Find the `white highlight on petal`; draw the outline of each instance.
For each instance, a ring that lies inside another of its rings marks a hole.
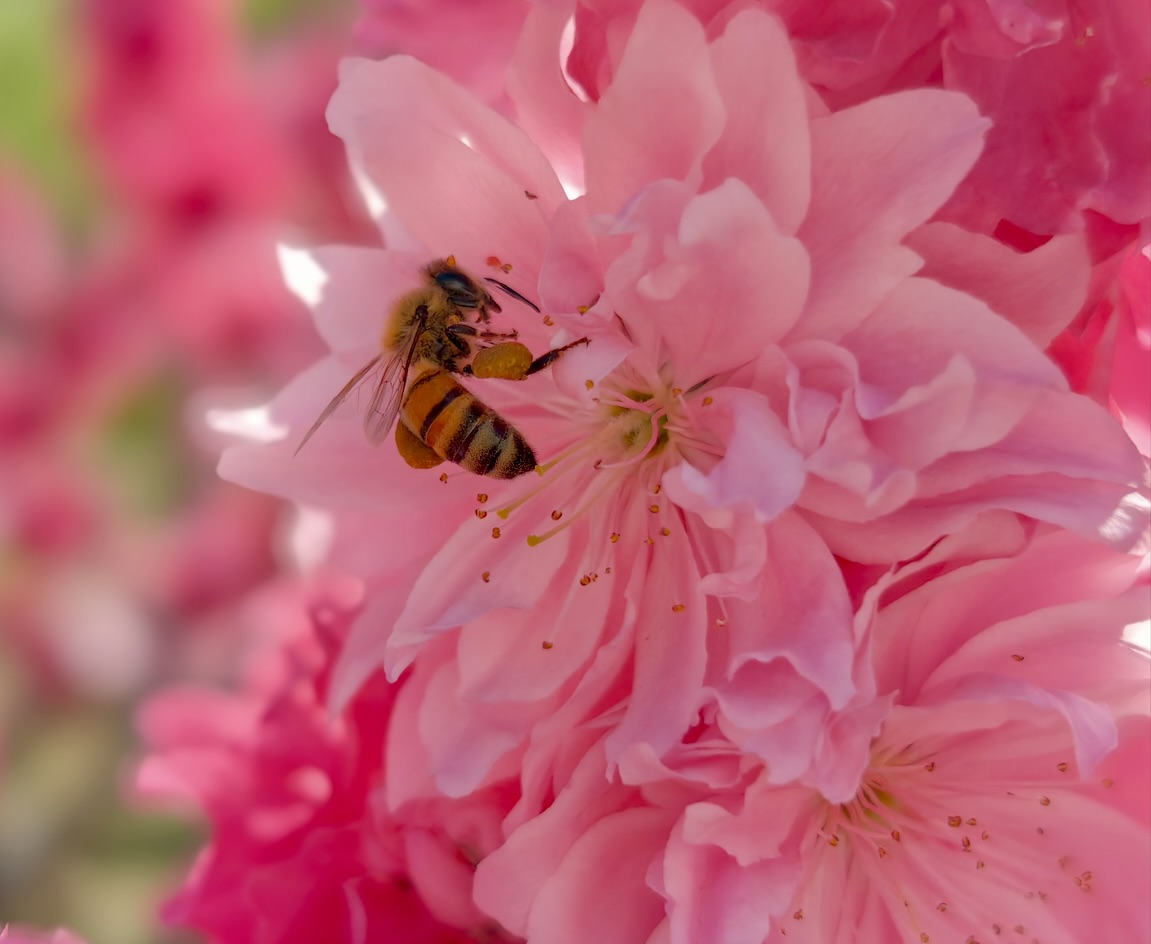
[[[348,160],[350,171],[357,188],[371,216],[378,221],[387,213],[387,200],[365,171],[359,158],[349,151]]]
[[[570,74],[567,68],[568,59],[574,46],[575,28],[575,19],[573,15],[566,22],[560,38],[559,53],[559,63],[565,81],[572,93],[582,102],[589,102],[590,98],[582,87]]]
[[[1151,657],[1151,619],[1129,624],[1125,628],[1123,634],[1124,641]]]
[[[460,142],[470,149],[474,151],[474,144],[471,138],[466,134],[461,133],[457,137]]]
[[[208,410],[205,417],[208,427],[214,431],[247,439],[255,442],[268,443],[280,441],[288,435],[289,429],[287,425],[273,421],[269,405],[262,405],[238,410],[212,409]]]
[[[319,567],[329,556],[335,536],[335,524],[330,514],[323,510],[306,506],[297,506],[285,532],[283,541],[286,555],[293,566],[306,573]]]
[[[329,279],[328,275],[308,250],[291,247],[279,242],[276,247],[277,255],[284,281],[290,291],[310,308],[314,307],[322,300],[323,290]]]

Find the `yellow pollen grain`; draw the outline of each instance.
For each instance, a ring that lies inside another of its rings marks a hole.
[[[617,532],[613,532],[610,537],[610,542],[614,544],[619,542],[621,535]]]
[[[648,507],[649,512],[654,514],[660,512],[660,506],[657,504],[653,504]]]
[[[1011,657],[1012,660],[1018,663],[1024,661],[1025,656],[1018,654],[1012,654]]]
[[[550,316],[545,315],[543,319],[543,324],[546,326],[554,326],[555,322]]]
[[[489,571],[484,571],[481,575],[482,580],[486,583],[490,582],[491,575]]]
[[[949,827],[956,828],[960,827],[962,824],[962,817],[957,815],[949,816],[947,822]]]
[[[663,526],[660,533],[664,536],[670,536],[671,532],[669,528]]]
[[[703,398],[702,404],[705,406],[709,406],[714,403],[714,399],[710,395]]]
[[[676,613],[682,612],[686,609],[685,605],[681,603],[677,603],[672,606],[672,611]]]
[[[492,530],[491,535],[493,539],[497,539],[501,536],[501,532],[499,527],[493,527]]]
[[[448,476],[446,472],[441,474],[439,478],[440,482],[446,484],[448,481]]]
[[[555,521],[559,521],[562,517],[562,511],[558,510],[553,510],[550,515],[551,519]]]
[[[477,508],[474,512],[477,518],[482,519],[486,518],[488,513],[485,510]]]
[[[1046,796],[1042,796],[1039,800],[1040,805],[1045,806],[1051,806],[1051,800]]]
[[[549,650],[554,647],[554,643],[550,641],[541,641],[541,648],[545,650]]]
[[[477,493],[476,499],[479,504],[483,504],[487,502],[489,497],[487,493]]]
[[[1059,772],[1066,772],[1069,768],[1068,762],[1061,762],[1056,765]]]

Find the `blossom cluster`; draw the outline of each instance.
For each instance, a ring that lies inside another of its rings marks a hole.
[[[346,59],[328,113],[379,228],[379,246],[284,247],[286,280],[310,306],[330,353],[294,378],[270,404],[220,421],[249,437],[224,451],[221,475],[300,506],[293,546],[304,577],[267,586],[247,614],[264,646],[239,694],[182,691],[156,699],[141,720],[154,752],[140,779],[149,794],[193,796],[215,831],[168,916],[221,942],[526,941],[538,944],[758,944],[788,941],[1138,941],[1151,933],[1144,894],[1151,880],[1148,511],[1151,161],[1148,9],[1137,3],[744,3],[725,0],[501,0],[474,23],[471,3],[366,4],[360,35],[372,58]],[[540,465],[513,479],[411,468],[395,448],[366,441],[353,396],[296,449],[331,396],[378,354],[390,303],[413,290],[436,258],[509,289],[491,323],[539,353],[587,339],[523,382],[460,377],[463,384],[531,443]]]

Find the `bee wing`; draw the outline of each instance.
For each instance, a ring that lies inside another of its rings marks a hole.
[[[304,446],[319,428],[334,412],[344,401],[350,393],[374,371],[380,369],[382,358],[382,353],[374,357],[358,371],[329,403],[302,438],[293,455],[297,455]]]
[[[374,445],[378,445],[386,438],[393,426],[402,404],[407,378],[416,347],[427,319],[427,310],[421,306],[417,320],[411,331],[406,345],[392,354],[383,368],[363,418],[363,426],[366,437]]]

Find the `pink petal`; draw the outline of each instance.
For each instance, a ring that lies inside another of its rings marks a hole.
[[[812,256],[812,287],[804,315],[793,330],[792,339],[821,337],[834,340],[853,327],[891,289],[919,268],[919,257],[899,244],[906,234],[925,221],[939,208],[978,156],[988,124],[965,96],[931,90],[915,90],[881,97],[812,122],[812,200],[800,236]]]
[[[593,212],[616,212],[648,184],[663,179],[689,182],[693,190],[699,184],[701,160],[720,135],[724,119],[723,104],[712,73],[711,60],[700,21],[677,4],[662,0],[655,0],[643,5],[613,80],[586,121],[583,139],[587,193]]]

